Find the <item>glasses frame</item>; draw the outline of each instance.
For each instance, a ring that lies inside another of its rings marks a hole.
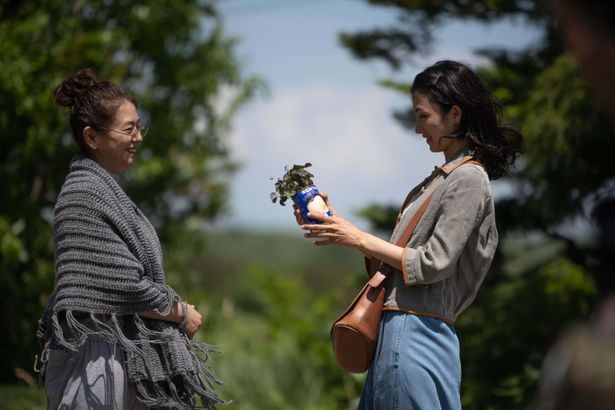
[[[145,126],[134,126],[132,131],[131,132],[127,132],[120,130],[100,127],[100,129],[109,131],[113,131],[124,135],[130,136],[132,142],[136,138],[137,134],[141,134],[142,139],[143,138],[144,140],[149,130],[149,127]]]

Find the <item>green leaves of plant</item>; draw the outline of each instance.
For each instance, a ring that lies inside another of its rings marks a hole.
[[[293,197],[300,190],[313,184],[313,177],[315,176],[306,169],[312,166],[312,164],[308,162],[303,165],[294,164],[292,168],[285,167],[286,173],[280,178],[278,178],[274,185],[276,190],[270,194],[270,198],[273,203],[276,203],[279,198],[280,205],[285,206],[285,202]]]

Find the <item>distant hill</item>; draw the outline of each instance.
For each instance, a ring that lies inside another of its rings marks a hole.
[[[352,295],[366,279],[363,258],[357,251],[333,246],[317,247],[301,236],[289,233],[249,231],[226,231],[222,232],[209,232],[184,239],[181,246],[165,250],[165,262],[170,282],[177,287],[194,291],[195,287],[209,294],[217,295],[237,281],[241,281],[248,271],[255,269],[265,270],[281,275],[293,275],[302,280],[309,289],[316,292],[338,286],[342,292]]]

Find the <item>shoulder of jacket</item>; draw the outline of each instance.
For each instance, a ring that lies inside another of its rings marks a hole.
[[[487,173],[481,165],[473,163],[468,163],[470,164],[465,164],[459,167],[449,174],[446,179],[451,181],[458,180],[466,180],[470,182],[479,183],[489,185],[489,178]]]
[[[102,181],[100,177],[92,173],[86,172],[70,172],[62,186],[56,201],[55,208],[57,213],[61,208],[66,210],[75,207],[82,209],[89,209],[98,213],[102,212],[106,214],[110,207],[115,201],[113,193],[110,187]]]
[[[104,192],[109,190],[96,175],[88,173],[77,172],[75,173],[70,173],[67,177],[62,186],[60,192],[60,196],[67,194],[72,194],[77,195],[81,194],[86,195],[90,194],[105,195]]]

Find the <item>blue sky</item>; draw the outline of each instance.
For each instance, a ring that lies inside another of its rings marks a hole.
[[[254,229],[296,230],[290,206],[283,208],[270,202],[269,195],[273,187],[270,177],[280,177],[286,164],[312,162],[316,186],[328,193],[339,214],[363,227],[368,226],[353,213],[369,203],[400,203],[409,189],[425,177],[444,158],[439,154],[431,154],[423,140],[396,123],[391,116],[393,108],[408,107],[409,98],[389,91],[376,84],[379,79],[391,77],[407,81],[431,63],[443,58],[459,60],[474,66],[486,63],[471,53],[476,49],[487,46],[523,47],[538,40],[538,30],[516,21],[489,26],[466,22],[446,24],[436,32],[432,55],[417,57],[415,66],[393,73],[383,63],[358,61],[337,43],[337,33],[387,26],[397,21],[392,9],[368,6],[361,0],[228,0],[218,3],[228,34],[239,39],[237,52],[247,72],[259,75],[268,83],[269,96],[251,101],[236,117],[229,141],[232,157],[243,165],[231,185],[231,215],[217,222],[220,228],[239,227]],[[505,186],[494,187],[496,193],[505,191]]]

